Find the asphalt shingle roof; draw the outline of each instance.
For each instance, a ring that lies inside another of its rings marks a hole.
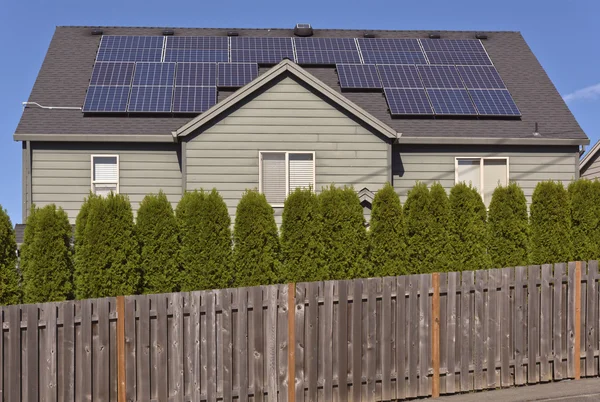
[[[485,47],[522,113],[521,120],[465,119],[419,119],[391,118],[383,93],[343,92],[346,97],[406,137],[515,138],[532,138],[536,121],[542,138],[561,139],[580,139],[582,143],[587,142],[587,137],[519,32],[487,32],[488,39],[483,41]],[[29,100],[47,106],[82,106],[101,37],[90,35],[92,27],[57,27]],[[113,135],[125,134],[168,135],[189,121],[190,117],[170,117],[84,116],[79,110],[47,110],[31,107],[25,109],[16,131],[19,134],[73,134],[75,138],[88,134]],[[224,36],[228,30],[236,30],[241,36],[272,37],[293,37],[293,29],[233,29],[175,28],[175,34],[182,36]],[[331,30],[315,28],[314,37],[362,37],[366,31],[382,38],[426,38],[430,31]],[[335,68],[302,66],[309,72],[337,91],[341,92]],[[105,35],[161,35],[162,28],[101,27]],[[443,39],[474,39],[475,32],[453,31],[441,33]],[[219,92],[219,101],[229,96],[232,92]],[[268,69],[261,67],[261,74]]]

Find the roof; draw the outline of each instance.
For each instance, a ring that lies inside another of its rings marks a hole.
[[[554,143],[587,144],[589,140],[519,32],[486,32],[488,39],[483,42],[486,49],[522,113],[521,120],[461,119],[419,119],[391,118],[383,93],[343,92],[343,96],[372,116],[402,135],[400,142],[499,143],[507,144],[516,141],[538,144]],[[101,28],[105,35],[161,35],[163,28],[121,27],[57,27],[28,101],[46,106],[80,107],[83,103],[101,37],[89,34],[93,28]],[[30,107],[24,110],[15,134],[16,140],[116,141],[173,141],[171,134],[192,120],[188,117],[170,117],[84,116],[80,110],[52,110]],[[268,37],[293,37],[293,29],[175,28],[175,34],[183,36],[222,36],[234,29],[241,36]],[[425,38],[430,31],[341,30],[315,29],[313,37],[362,37],[366,31],[382,38]],[[338,93],[341,93],[335,68],[303,66],[304,70]],[[447,31],[441,33],[444,39],[473,39],[474,31]],[[233,92],[219,91],[219,103]],[[539,125],[540,137],[533,137],[536,121]],[[261,68],[259,73],[263,74],[271,68]]]
[[[597,153],[599,152],[600,148],[600,141],[597,141],[593,146],[585,155],[580,161],[579,168],[580,171],[584,169],[588,164],[594,160]]]

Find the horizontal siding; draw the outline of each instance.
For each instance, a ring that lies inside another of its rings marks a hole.
[[[585,169],[581,171],[581,176],[588,179],[595,179],[600,178],[600,161],[598,158],[598,154],[596,154],[591,162],[588,163]]]
[[[176,144],[109,144],[111,145],[83,143],[74,144],[56,143],[33,143],[32,152],[32,200],[39,207],[53,203],[62,208],[67,212],[72,223],[74,223],[83,199],[88,195],[91,188],[91,155],[100,154],[110,154],[119,155],[119,165],[120,193],[128,195],[135,213],[145,195],[163,190],[175,208],[181,196],[181,177]]]
[[[339,185],[351,185],[358,190],[366,187],[375,192],[389,180],[390,170],[390,143],[373,133],[317,95],[290,78],[285,78],[232,112],[217,123],[189,139],[186,148],[187,178],[187,190],[216,188],[224,198],[232,215],[239,200],[245,190],[259,188],[259,151],[315,151],[316,191],[332,183]],[[277,223],[281,223],[281,208],[274,210]]]
[[[408,192],[414,185],[417,180],[430,185],[438,181],[448,192],[455,183],[455,157],[507,157],[509,161],[509,181],[518,183],[522,187],[528,202],[531,202],[531,197],[536,186],[540,181],[549,180],[561,181],[566,184],[575,179],[577,147],[546,147],[476,146],[424,146],[396,145],[393,149],[393,185],[404,203]]]

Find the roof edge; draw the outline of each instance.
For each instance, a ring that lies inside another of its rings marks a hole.
[[[104,134],[27,134],[15,133],[12,138],[16,141],[39,141],[62,142],[142,142],[147,143],[151,142],[158,143],[163,142],[174,143],[174,138],[170,135],[143,135],[125,134],[121,135],[117,134],[112,134],[108,135]]]
[[[600,149],[600,140],[593,145],[593,146],[581,160],[579,166],[580,171],[583,168],[592,161],[593,157],[597,154]]]
[[[467,145],[586,145],[590,143],[589,139],[566,139],[544,138],[488,138],[482,137],[478,138],[468,137],[465,138],[461,137],[401,137],[395,142],[399,144],[444,144]]]

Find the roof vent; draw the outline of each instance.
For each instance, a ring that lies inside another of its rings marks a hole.
[[[173,30],[169,30],[167,29],[162,31],[162,35],[166,36],[170,36],[174,35],[174,31]]]
[[[365,38],[374,38],[377,36],[373,33],[364,33],[363,36]]]
[[[91,35],[103,35],[103,31],[99,29],[94,29],[91,31]]]
[[[296,36],[305,37],[312,36],[313,34],[313,30],[310,24],[304,23],[295,24],[294,33]]]
[[[479,33],[475,35],[476,39],[484,40],[488,39],[488,35],[483,33]]]
[[[432,39],[439,39],[441,38],[441,34],[438,32],[433,32],[429,34],[429,38]]]
[[[227,36],[233,37],[234,36],[239,36],[239,33],[236,31],[228,31],[227,34]]]

